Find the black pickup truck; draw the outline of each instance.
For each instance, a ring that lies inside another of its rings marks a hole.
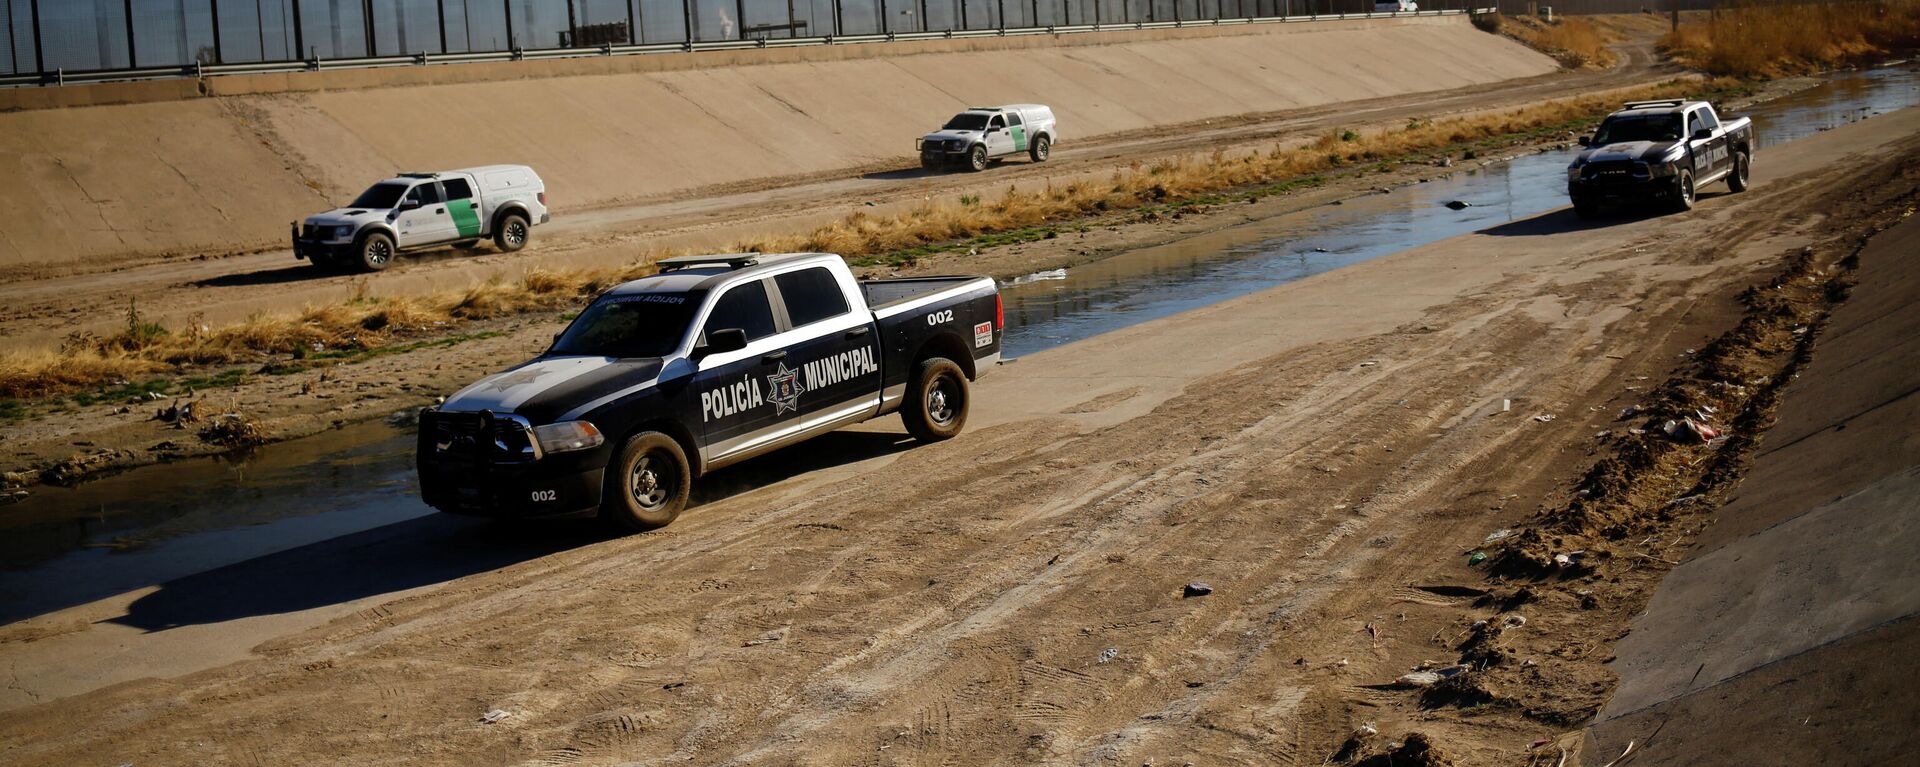
[[[943,440],[959,433],[970,410],[970,382],[998,363],[1004,320],[995,282],[983,276],[856,281],[841,257],[828,254],[741,254],[663,259],[658,274],[620,285],[599,296],[535,359],[472,384],[421,414],[417,458],[422,497],[430,506],[451,513],[503,517],[597,515],[635,530],[668,525],[685,506],[691,482],[708,472],[829,431],[899,411],[910,434],[923,441]]]
[[[1723,120],[1706,101],[1671,100],[1630,102],[1604,120],[1592,136],[1579,139],[1586,148],[1567,167],[1568,192],[1577,214],[1585,218],[1597,215],[1605,204],[1650,201],[1663,201],[1670,210],[1683,211],[1692,208],[1698,188],[1724,179],[1732,193],[1746,190],[1755,138],[1750,118],[1732,117]]]

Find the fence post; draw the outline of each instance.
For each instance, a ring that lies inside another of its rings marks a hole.
[[[290,58],[297,61],[305,58],[307,53],[304,42],[304,34],[300,6],[300,0],[292,0],[291,7],[293,16],[291,20],[294,36],[294,49]]]
[[[441,46],[441,52],[444,54],[448,52],[448,47],[446,29],[445,4],[446,0],[437,0],[436,5],[438,20],[439,37]]]
[[[132,9],[132,0],[123,0],[124,16],[129,57],[128,68],[137,68],[137,55],[135,47],[135,39]],[[102,68],[111,69],[109,65]]]
[[[214,63],[224,63],[220,25],[219,0],[210,0],[211,14],[211,24],[213,36]],[[263,44],[260,57],[265,60],[265,49]],[[256,19],[257,24],[264,25],[264,19]],[[195,63],[200,62],[197,53],[193,58]],[[183,29],[186,21],[182,19]]]

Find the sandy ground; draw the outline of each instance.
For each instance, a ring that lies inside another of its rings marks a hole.
[[[1363,721],[1394,737],[1416,728],[1434,735],[1461,764],[1526,763],[1528,745],[1591,716],[1613,683],[1603,652],[1638,607],[1611,603],[1571,620],[1542,607],[1522,648],[1555,673],[1524,708],[1425,709],[1411,693],[1370,688],[1425,662],[1448,661],[1480,610],[1450,585],[1481,582],[1458,555],[1531,509],[1554,503],[1602,449],[1593,438],[1691,348],[1729,329],[1741,310],[1733,295],[1803,245],[1844,234],[1846,225],[1887,203],[1849,195],[1849,184],[1887,167],[1911,167],[1920,146],[1920,110],[1907,110],[1824,133],[1758,158],[1752,192],[1706,197],[1692,214],[1583,225],[1564,209],[1024,358],[981,381],[969,432],[950,442],[902,451],[891,421],[822,442],[841,462],[710,501],[662,533],[586,543],[441,584],[254,647],[254,658],[176,678],[141,680],[16,710],[0,722],[9,763],[593,764],[1320,763]],[[90,642],[166,643],[167,637],[54,616],[15,625],[1,649],[20,688]],[[1213,595],[1183,600],[1182,584],[1207,581]],[[477,343],[533,344],[534,331]]]
[[[193,257],[284,245],[288,222],[350,200],[370,183],[402,170],[436,170],[500,163],[523,163],[538,168],[560,213],[691,192],[708,187],[853,171],[878,162],[913,162],[914,140],[970,104],[1045,103],[1055,107],[1063,140],[1081,140],[1361,99],[1441,91],[1550,73],[1555,63],[1515,42],[1475,30],[1463,16],[1256,26],[1219,31],[1121,33],[1110,44],[938,53],[606,75],[193,99],[184,101],[0,113],[0,173],[20,181],[0,189],[0,274],[29,276],[120,267],[158,256]]]
[[[561,207],[553,224],[536,230],[536,245],[521,253],[468,255],[449,250],[419,254],[379,275],[320,275],[282,250],[227,256],[222,249],[163,259],[119,258],[106,271],[76,263],[77,272],[16,273],[0,283],[0,348],[51,348],[75,330],[111,330],[123,313],[101,313],[99,307],[137,301],[144,315],[176,328],[192,322],[230,323],[261,311],[284,311],[289,304],[338,302],[354,295],[393,295],[463,287],[498,276],[516,277],[528,269],[622,264],[653,247],[719,248],[751,235],[801,231],[857,211],[888,212],[929,198],[975,194],[990,198],[1010,187],[1034,189],[1084,178],[1104,179],[1116,169],[1184,154],[1242,150],[1313,137],[1331,129],[1402,125],[1406,120],[1521,106],[1552,97],[1659,81],[1675,74],[1653,60],[1650,33],[1624,43],[1625,63],[1610,71],[1554,73],[1427,92],[1376,96],[1370,89],[1338,90],[1338,100],[1267,110],[1257,102],[1237,103],[1233,114],[1117,129],[1103,134],[1080,129],[1064,140],[1048,163],[1010,161],[982,174],[927,174],[891,154],[848,160],[849,169],[803,173],[783,164],[779,176],[741,179],[627,199],[585,210],[554,180],[552,199]],[[1469,28],[1466,32],[1510,44]]]

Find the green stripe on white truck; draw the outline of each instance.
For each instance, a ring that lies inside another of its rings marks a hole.
[[[459,238],[480,237],[481,229],[478,213],[472,200],[457,200],[448,204],[447,208],[457,230]]]
[[[1025,130],[1023,125],[1012,125],[1011,131],[1015,146],[1015,151],[1023,151],[1027,150],[1027,139]]]

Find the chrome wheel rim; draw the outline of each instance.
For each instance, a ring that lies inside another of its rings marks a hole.
[[[1690,175],[1682,179],[1681,188],[1680,192],[1684,201],[1688,203],[1693,202],[1695,198],[1693,180]]]
[[[1742,185],[1744,185],[1748,178],[1748,161],[1745,155],[1737,155],[1736,160],[1735,174]]]
[[[1038,145],[1036,153],[1040,159],[1045,159],[1049,157],[1050,153],[1050,142],[1043,141]]]
[[[926,411],[930,420],[937,425],[945,426],[953,422],[958,414],[954,404],[958,399],[958,392],[954,391],[951,379],[943,376],[929,390],[926,397]]]
[[[384,240],[377,239],[369,244],[367,251],[367,260],[374,265],[382,265],[387,263],[391,256],[391,246]]]
[[[658,454],[649,452],[638,460],[630,473],[629,490],[635,502],[643,508],[649,510],[656,510],[664,506],[671,494],[672,484],[672,474],[662,471],[668,467],[664,460],[657,460]]]
[[[518,245],[525,243],[527,234],[526,225],[516,220],[508,224],[506,232],[506,238],[511,244]]]

